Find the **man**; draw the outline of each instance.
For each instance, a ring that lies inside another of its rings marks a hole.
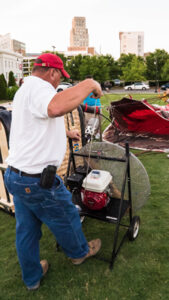
[[[41,277],[48,271],[48,263],[46,260],[40,261],[39,248],[39,241],[41,237],[41,224],[45,223],[53,233],[65,253],[71,260],[73,264],[80,264],[87,258],[96,254],[99,250],[101,246],[101,240],[97,239],[87,243],[81,228],[80,218],[77,210],[71,200],[71,194],[65,187],[60,177],[55,174],[55,167],[59,167],[62,162],[66,148],[66,136],[64,124],[64,114],[74,109],[92,92],[96,98],[101,96],[102,92],[99,84],[95,81],[91,79],[84,80],[77,85],[62,92],[57,94],[56,89],[60,82],[62,76],[68,78],[68,74],[64,69],[63,62],[57,55],[46,53],[39,56],[34,65],[32,75],[24,80],[24,82],[16,94],[13,103],[12,123],[11,126],[9,155],[7,159],[8,167],[5,173],[5,182],[9,191],[13,196],[15,206],[16,226],[16,247],[23,278],[24,282],[29,290],[39,289]],[[78,133],[67,132],[71,138],[79,138]],[[50,169],[51,176],[45,173]]]

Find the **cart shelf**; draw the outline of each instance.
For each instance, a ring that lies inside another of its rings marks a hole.
[[[79,195],[79,193],[74,193],[73,195],[73,199],[72,199],[74,204],[79,206],[81,210],[80,211],[80,216],[86,216],[108,222],[116,224],[115,223],[117,222],[119,213],[120,203],[120,199],[112,198],[111,198],[109,203],[108,206],[100,210],[91,210],[89,209],[82,203],[81,198]],[[127,210],[128,208],[129,210],[130,205],[128,200],[123,200],[122,207],[120,213],[120,221],[125,214]]]

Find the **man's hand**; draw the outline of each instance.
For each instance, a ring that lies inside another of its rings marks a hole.
[[[76,130],[70,130],[72,131],[67,130],[66,132],[67,136],[68,137],[75,141],[79,141],[80,139],[80,135],[79,131],[75,129]]]
[[[97,81],[94,80],[95,86],[95,90],[94,88],[93,93],[91,97],[96,99],[101,97],[102,95],[103,97],[103,93],[100,85]]]

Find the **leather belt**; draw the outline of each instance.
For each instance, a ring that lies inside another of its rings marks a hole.
[[[16,173],[20,174],[22,176],[33,177],[40,178],[41,177],[41,173],[35,174],[29,174],[25,172],[21,171],[20,170],[15,168],[11,166],[7,166],[11,169],[10,170],[15,172]]]

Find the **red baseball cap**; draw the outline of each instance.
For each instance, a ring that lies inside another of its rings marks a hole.
[[[41,55],[36,59],[39,59],[43,62],[41,63],[36,63],[35,61],[34,66],[36,66],[49,67],[59,69],[64,77],[69,78],[70,78],[70,76],[64,69],[63,61],[62,61],[60,57],[54,54],[50,53],[45,53]]]

